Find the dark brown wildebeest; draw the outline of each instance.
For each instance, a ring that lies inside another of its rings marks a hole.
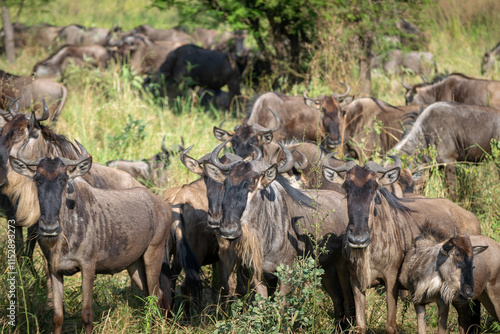
[[[125,35],[142,34],[146,36],[153,41],[166,41],[179,42],[184,44],[193,43],[195,42],[193,38],[187,33],[180,29],[156,29],[149,25],[140,25],[129,32]]]
[[[167,184],[167,179],[166,170],[170,163],[170,157],[184,150],[184,144],[175,146],[168,148],[165,144],[165,138],[164,136],[161,147],[162,151],[147,159],[137,161],[127,160],[113,160],[106,162],[107,166],[121,170],[126,172],[133,177],[146,185],[152,185],[158,188],[165,188]]]
[[[295,96],[288,96],[280,93],[270,92],[260,95],[250,107],[246,117],[246,122],[250,125],[256,124],[268,128],[274,128],[279,126],[278,130],[273,133],[275,140],[284,140],[291,139],[317,141],[324,141],[324,146],[330,150],[337,146],[340,142],[339,123],[341,115],[341,110],[338,99],[347,95],[351,89],[347,85],[347,92],[341,95],[335,94],[331,96],[325,96],[321,95],[316,98],[309,98],[304,91],[303,97]],[[274,116],[268,112],[269,108],[274,111],[282,122],[277,126]]]
[[[352,157],[361,161],[370,160],[370,157],[376,153],[380,154],[384,154],[390,150],[401,138],[408,125],[414,121],[423,107],[417,106],[409,106],[395,107],[383,101],[373,98],[360,98],[352,101],[348,106],[340,122],[340,132],[343,139],[345,149]]]
[[[49,116],[52,121],[56,121],[66,102],[68,93],[65,86],[48,78],[35,78],[28,76],[20,76],[5,72],[0,70],[0,90],[1,94],[0,107],[5,110],[11,101],[11,98],[19,98],[18,104],[16,104],[17,111],[25,111],[31,108],[40,115],[43,110],[43,100],[44,98],[48,106]]]
[[[438,306],[438,333],[443,334],[447,333],[447,321],[450,303],[461,300],[461,304],[454,303],[459,314],[460,333],[469,331],[467,321],[468,305],[463,305],[465,301],[480,295],[474,291],[474,278],[473,268],[476,267],[474,261],[480,253],[486,250],[489,246],[472,245],[471,239],[485,236],[476,236],[469,238],[468,233],[464,236],[456,234],[452,237],[440,242],[431,234],[417,237],[414,247],[408,252],[402,265],[399,280],[402,286],[410,291],[417,314],[417,326],[419,334],[426,334],[425,305],[432,302],[436,302]]]
[[[166,309],[170,308],[168,276],[169,272],[169,265],[167,245],[172,216],[170,206],[142,187],[120,190],[105,190],[92,187],[86,181],[79,178],[90,170],[93,160],[82,145],[77,142],[82,154],[76,161],[58,157],[29,160],[21,156],[25,143],[18,152],[17,158],[10,156],[10,164],[14,171],[25,176],[36,185],[40,215],[38,231],[38,240],[48,264],[54,298],[54,333],[62,333],[63,315],[64,276],[70,276],[82,271],[82,321],[87,334],[92,333],[92,297],[95,274],[113,274],[127,269],[130,276],[142,291],[149,295],[157,295],[160,306]]]
[[[445,164],[445,176],[452,200],[457,196],[454,191],[455,183],[456,166],[452,163],[463,161],[474,162],[480,162],[487,154],[491,154],[491,139],[500,139],[500,111],[488,107],[450,102],[436,102],[423,110],[413,125],[410,131],[390,152],[399,155],[405,154],[409,156],[416,154],[419,149],[427,149],[435,145],[437,155],[436,162]],[[423,156],[423,162],[430,162],[433,157]]]
[[[159,70],[161,66],[165,61],[168,55],[172,51],[185,44],[180,42],[166,41],[155,41],[151,40],[144,35],[138,34],[129,36],[125,37],[121,40],[115,43],[117,47],[117,52],[118,56],[122,62],[128,61],[131,68],[139,74],[151,74]]]
[[[87,28],[80,25],[72,24],[61,28],[58,34],[59,39],[63,44],[72,45],[99,45],[103,46],[106,45],[108,35],[110,31],[109,29],[101,28],[94,28],[96,27]]]
[[[500,41],[496,46],[490,50],[489,52],[487,48],[482,59],[481,66],[481,75],[485,75],[488,72],[494,69],[497,62],[500,61]]]
[[[163,97],[166,91],[168,97],[174,98],[180,95],[183,90],[191,87],[198,86],[214,90],[218,90],[227,84],[229,92],[228,97],[230,101],[236,96],[240,95],[240,77],[246,65],[245,57],[240,57],[233,54],[203,49],[194,45],[184,45],[169,53],[165,61],[154,75],[145,80],[144,86],[150,88],[153,83],[159,84],[158,94]]]
[[[93,67],[97,67],[102,70],[107,66],[107,62],[111,57],[111,53],[105,47],[98,45],[83,46],[81,45],[64,45],[45,59],[36,63],[33,69],[33,75],[37,77],[63,77],[67,67],[72,62],[77,65],[82,66],[87,65]]]
[[[411,86],[406,85],[403,78],[402,83],[407,90],[405,97],[407,105],[428,105],[438,101],[451,101],[474,105],[478,105],[487,106],[500,109],[500,81],[488,80],[471,78],[459,73],[453,73],[449,75],[437,76],[432,83],[424,83]]]
[[[371,68],[382,68],[388,74],[399,74],[402,72],[402,68],[411,70],[417,74],[422,74],[426,76],[434,75],[438,73],[437,66],[433,54],[426,52],[420,52],[416,51],[404,52],[400,50],[393,50],[382,55],[376,56],[372,61]]]
[[[230,240],[243,264],[253,270],[253,281],[257,292],[267,297],[267,291],[263,285],[263,273],[273,273],[280,264],[291,266],[295,258],[300,255],[313,254],[314,244],[309,236],[313,238],[328,251],[319,255],[318,259],[325,271],[321,282],[333,300],[336,314],[345,314],[349,316],[352,311],[352,297],[343,259],[341,255],[342,240],[347,224],[347,213],[345,209],[344,196],[334,191],[318,190],[314,194],[315,201],[311,198],[309,193],[293,188],[279,174],[290,170],[294,164],[292,154],[282,145],[286,161],[279,168],[276,163],[272,165],[259,160],[245,161],[236,161],[229,164],[221,164],[217,157],[225,142],[214,150],[211,155],[211,163],[205,163],[203,167],[206,174],[217,183],[217,190],[207,184],[207,194],[209,198],[209,210],[222,210],[221,220],[211,222],[214,226],[218,226],[220,237]],[[288,291],[289,285],[280,283],[280,291],[283,295]],[[216,212],[211,211],[210,215],[214,216]]]
[[[396,156],[395,168],[386,169],[371,160],[363,167],[358,166],[353,160],[335,169],[325,164],[324,174],[327,180],[342,185],[346,193],[348,221],[344,242],[344,255],[350,263],[351,280],[356,308],[356,325],[358,332],[366,333],[365,306],[366,308],[365,293],[368,288],[383,281],[386,287],[387,318],[386,329],[387,333],[397,333],[396,307],[399,288],[398,283],[398,274],[406,253],[411,249],[414,240],[420,233],[423,226],[429,226],[446,236],[456,228],[459,233],[464,233],[469,229],[472,234],[480,234],[481,226],[479,221],[472,213],[461,208],[449,200],[442,199],[436,200],[423,197],[417,197],[407,200],[398,199],[385,187],[398,180],[402,163]]]

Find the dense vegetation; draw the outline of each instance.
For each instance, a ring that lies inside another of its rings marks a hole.
[[[179,98],[173,107],[162,106],[140,93],[142,79],[127,69],[112,65],[105,71],[72,67],[65,82],[69,92],[69,99],[54,130],[72,140],[77,139],[85,146],[95,161],[104,162],[115,158],[134,159],[146,158],[159,151],[163,135],[171,145],[180,143],[182,137],[187,145],[194,145],[190,155],[200,157],[218,144],[212,133],[213,126],[225,121],[223,128],[231,129],[243,119],[242,109],[232,113],[212,109],[207,112],[200,109],[190,96]],[[220,333],[261,332],[331,332],[335,325],[331,316],[332,303],[315,283],[319,274],[310,261],[304,260],[291,269],[281,268],[280,277],[294,277],[296,290],[289,298],[289,313],[283,314],[278,301],[261,300],[258,307],[249,307],[241,300],[229,309],[218,308],[208,299],[210,270],[205,271],[207,296],[202,314],[188,317],[180,310],[173,319],[164,319],[158,311],[153,300],[130,287],[130,280],[126,274],[97,277],[94,290],[94,321],[95,333],[184,332]],[[412,7],[410,11],[394,12],[411,20],[428,33],[427,49],[436,56],[439,69],[479,77],[481,57],[485,49],[496,45],[500,37],[500,2],[493,0],[441,0],[434,3],[420,3],[420,8]],[[356,97],[362,97],[358,48],[353,48],[347,32],[353,30],[342,21],[333,18],[336,10],[349,14],[348,1],[335,1],[328,14],[318,16],[313,49],[308,54],[306,67],[301,67],[305,80],[292,85],[282,79],[277,81],[288,94],[300,95],[308,85],[310,95],[344,91],[339,82],[348,83]],[[146,1],[117,0],[98,2],[87,0],[73,1],[61,0],[27,7],[20,12],[19,22],[30,24],[46,22],[56,25],[76,23],[87,26],[108,27],[119,24],[125,31],[141,24],[150,24],[157,28],[171,28],[181,23],[175,9],[160,10]],[[42,253],[37,249],[35,267],[41,277],[34,277],[25,264],[19,264],[17,326],[13,328],[7,324],[6,239],[7,224],[2,220],[0,236],[0,327],[3,332],[25,333],[52,332],[52,312],[47,308]],[[484,233],[500,242],[500,183],[495,169],[500,153],[498,149],[493,157],[482,164],[461,166],[458,170],[458,201],[461,206],[475,213],[481,221]],[[81,332],[81,279],[77,276],[65,278],[65,332]],[[395,105],[404,105],[404,92],[399,77],[389,77],[375,70],[372,74],[371,95]],[[49,51],[36,48],[19,49],[16,62],[12,64],[0,57],[0,68],[15,74],[30,75],[34,63],[48,55]],[[377,333],[385,330],[385,304],[382,291],[371,290],[368,294],[367,318],[370,329]],[[416,332],[416,322],[411,302],[400,302],[398,324],[403,333]],[[169,187],[180,185],[198,178],[184,167],[177,158],[169,168]],[[447,197],[443,175],[436,167],[433,171],[424,193],[430,197]],[[248,97],[271,88],[276,78],[270,76],[261,80],[259,87],[245,86],[242,91]],[[437,320],[435,306],[431,306],[428,318],[429,329],[436,332]],[[484,312],[482,324],[491,331],[500,331],[500,325],[491,322]],[[457,332],[456,316],[452,316],[449,323],[452,332]],[[489,78],[500,79],[500,69],[488,74]],[[12,21],[17,21],[16,10],[11,8]],[[414,76],[413,83],[421,80]]]

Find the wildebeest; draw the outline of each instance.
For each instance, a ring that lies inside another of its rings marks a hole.
[[[43,98],[46,101],[49,113],[49,116],[52,121],[56,121],[66,102],[68,93],[65,86],[48,78],[35,78],[27,76],[22,76],[16,75],[0,70],[0,89],[1,95],[0,104],[0,108],[7,109],[12,98],[19,98],[15,111],[25,111],[31,108],[39,114],[43,109]]]
[[[151,88],[152,82],[161,85],[158,92],[160,96],[164,96],[166,90],[168,97],[174,98],[180,95],[183,90],[189,87],[199,86],[210,89],[218,90],[227,84],[229,91],[228,97],[230,101],[236,96],[240,95],[240,76],[244,69],[245,65],[245,58],[237,56],[233,54],[203,49],[194,45],[185,45],[176,49],[169,54],[159,70],[154,76],[150,76],[145,82],[145,86]]]
[[[259,160],[245,161],[236,161],[225,165],[220,163],[217,156],[224,145],[224,142],[211,153],[211,163],[205,163],[203,167],[206,174],[218,184],[218,191],[207,184],[207,194],[209,198],[209,209],[222,210],[221,220],[210,222],[218,227],[220,236],[229,240],[236,251],[243,264],[253,270],[253,280],[257,292],[267,297],[267,292],[264,288],[262,278],[263,273],[274,273],[279,264],[290,265],[298,255],[314,254],[314,243],[312,238],[328,251],[316,255],[325,272],[321,281],[334,303],[335,313],[350,315],[352,303],[351,293],[341,252],[343,236],[347,221],[347,215],[343,201],[343,195],[332,191],[319,190],[314,193],[314,201],[307,192],[293,188],[279,174],[291,169],[294,163],[291,153],[280,144],[286,158],[284,164],[279,167],[276,163],[271,165]],[[289,286],[281,282],[279,291],[283,294],[289,290]]]
[[[63,77],[67,67],[72,62],[77,65],[81,66],[88,65],[92,67],[97,67],[102,70],[107,66],[107,63],[111,56],[110,51],[104,47],[99,45],[81,46],[83,45],[63,45],[45,59],[36,63],[33,69],[33,75],[37,77],[55,77],[59,76]]]
[[[486,49],[485,53],[482,59],[481,66],[481,75],[484,75],[495,68],[495,64],[500,60],[500,41],[496,46],[489,51]]]
[[[402,165],[401,160],[395,156],[395,167],[387,169],[370,160],[364,167],[358,166],[353,160],[335,169],[325,164],[324,175],[328,181],[341,184],[346,193],[348,222],[344,240],[344,255],[349,261],[351,281],[356,308],[356,327],[360,333],[366,333],[365,309],[366,305],[365,294],[368,288],[383,281],[386,288],[387,318],[386,329],[387,333],[397,333],[396,317],[398,290],[398,274],[406,253],[411,249],[414,240],[420,233],[421,228],[427,225],[446,236],[456,228],[459,233],[465,233],[468,228],[472,234],[479,234],[481,229],[480,221],[472,214],[450,201],[442,199],[438,201],[423,197],[416,197],[409,200],[398,199],[384,187],[397,181]]]
[[[442,334],[446,333],[449,304],[459,300],[466,301],[481,294],[474,291],[475,284],[473,275],[474,259],[489,246],[472,245],[471,240],[468,235],[463,236],[456,233],[454,236],[443,241],[435,240],[434,236],[425,234],[416,238],[414,247],[406,256],[402,266],[399,280],[403,287],[410,291],[416,309],[418,334],[426,334],[425,305],[431,302],[438,302],[438,333]],[[463,332],[467,332],[470,328],[466,325],[467,319],[467,309],[463,310],[463,306],[458,304],[457,310],[459,314],[459,323]],[[476,236],[473,238],[483,238],[483,236]]]
[[[288,96],[280,93],[270,92],[260,95],[249,109],[246,118],[246,122],[250,125],[256,124],[264,127],[271,128],[276,127],[275,117],[267,110],[270,109],[274,111],[281,121],[278,129],[273,135],[276,140],[291,139],[317,141],[325,141],[324,146],[330,150],[337,146],[340,142],[339,122],[341,110],[338,99],[347,95],[351,89],[347,85],[347,92],[341,95],[335,94],[328,96],[321,95],[316,98],[311,98],[304,92],[303,97],[293,96]]]
[[[242,31],[230,32],[226,31],[224,32],[220,32],[214,29],[209,29],[196,27],[191,34],[195,44],[198,43],[205,49],[215,50],[219,51],[230,52],[234,52],[239,55],[244,51],[244,41],[247,35]]]
[[[63,27],[54,26],[46,23],[39,23],[32,26],[28,26],[24,24],[18,23],[13,23],[14,38],[15,48],[23,48],[27,46],[41,46],[46,48],[52,46],[57,37],[59,32]],[[5,38],[5,34],[2,27],[0,34],[0,38],[2,45]]]
[[[405,97],[407,105],[411,104],[418,105],[428,105],[438,101],[451,101],[474,105],[481,105],[500,109],[500,81],[477,79],[471,78],[459,73],[453,73],[451,74],[442,76],[436,76],[434,80],[430,83],[424,83],[411,86],[407,85],[402,81],[403,85],[407,90]]]
[[[456,198],[454,193],[456,166],[452,163],[465,161],[472,162],[480,162],[487,154],[491,154],[491,139],[500,139],[500,111],[488,107],[449,102],[436,102],[423,110],[413,125],[410,132],[390,151],[398,155],[405,154],[411,156],[417,153],[419,149],[427,149],[435,145],[437,155],[436,162],[446,164],[445,173],[446,181],[451,197]],[[430,162],[432,158],[424,154],[422,162]]]
[[[426,76],[434,75],[438,73],[436,62],[434,56],[428,52],[420,52],[414,51],[406,52],[399,50],[393,50],[382,55],[376,56],[372,61],[372,68],[382,68],[388,74],[399,74],[402,72],[402,68],[411,70],[417,74],[422,74]]]
[[[113,160],[106,162],[107,166],[121,170],[126,172],[146,185],[153,185],[158,188],[165,188],[167,184],[167,180],[166,169],[170,163],[171,156],[184,150],[184,144],[175,146],[168,148],[165,144],[165,138],[164,136],[161,147],[162,151],[147,159],[137,161],[127,160]]]
[[[84,180],[79,177],[90,171],[92,159],[83,146],[77,142],[82,154],[76,161],[59,157],[28,160],[21,154],[25,144],[19,150],[16,158],[10,156],[10,164],[14,171],[29,178],[36,186],[40,216],[38,231],[38,240],[48,264],[54,298],[54,333],[61,333],[63,322],[63,277],[82,271],[82,321],[87,334],[92,333],[92,303],[93,285],[96,274],[113,274],[126,269],[139,288],[149,295],[156,294],[161,307],[170,309],[168,278],[169,266],[167,243],[172,217],[170,206],[142,187],[120,190],[105,190],[92,187]]]
[[[169,53],[184,44],[183,42],[163,41],[155,41],[151,40],[144,35],[138,34],[128,36],[119,41],[114,43],[117,47],[117,53],[122,62],[128,61],[131,68],[139,74],[151,74],[159,70],[161,66],[165,61]]]
[[[180,29],[157,29],[149,25],[143,24],[133,29],[126,34],[130,35],[137,34],[142,34],[146,36],[153,41],[166,41],[179,42],[185,44],[194,43],[194,39],[187,33]]]
[[[75,24],[72,24],[61,28],[58,34],[58,37],[63,44],[72,45],[99,45],[103,46],[106,45],[107,39],[109,33],[109,29],[103,28],[94,28],[96,27],[87,28],[83,26]]]
[[[350,154],[353,158],[363,161],[369,160],[374,153],[384,154],[390,150],[401,138],[404,132],[408,128],[409,124],[414,122],[420,111],[424,107],[418,106],[408,106],[396,107],[375,98],[360,98],[352,101],[347,107],[340,123],[340,130],[346,152]]]

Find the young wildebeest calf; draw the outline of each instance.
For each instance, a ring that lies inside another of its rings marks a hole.
[[[38,233],[40,246],[47,260],[51,279],[54,298],[54,333],[61,333],[63,321],[63,277],[82,271],[82,320],[87,334],[92,332],[92,293],[95,274],[113,274],[127,269],[131,277],[138,286],[149,295],[156,294],[162,307],[169,308],[168,265],[168,252],[166,248],[172,218],[171,207],[144,188],[132,188],[124,190],[105,190],[92,187],[84,180],[78,177],[88,172],[92,164],[92,158],[81,144],[77,143],[82,153],[76,161],[58,157],[33,160],[24,159],[22,153],[25,143],[18,153],[18,158],[10,157],[11,166],[16,172],[33,180],[37,187],[40,210],[39,228]]]
[[[418,334],[426,334],[425,311],[425,304],[436,301],[438,305],[439,326],[438,333],[442,334],[446,333],[449,304],[455,300],[460,300],[464,301],[481,295],[474,290],[475,286],[473,278],[473,260],[489,246],[479,246],[471,244],[471,238],[482,240],[484,236],[469,238],[468,234],[463,237],[455,233],[454,237],[441,242],[434,241],[430,236],[418,237],[415,242],[415,246],[407,255],[402,266],[399,280],[401,284],[411,292],[417,315]],[[464,322],[467,318],[463,313],[468,311],[468,305],[463,303],[457,307],[461,330],[468,331],[468,326]],[[480,275],[480,280],[484,279],[484,275]]]

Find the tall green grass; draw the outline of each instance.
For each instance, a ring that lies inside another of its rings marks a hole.
[[[223,128],[231,129],[243,119],[243,113],[236,117],[226,112],[213,110],[205,111],[195,105],[190,97],[179,98],[174,108],[156,103],[138,90],[141,80],[128,70],[112,64],[103,72],[91,69],[70,68],[65,84],[69,91],[69,99],[54,130],[71,140],[78,139],[96,160],[102,163],[112,159],[138,159],[147,158],[160,151],[163,135],[168,145],[179,144],[183,138],[186,146],[195,145],[189,154],[197,159],[219,144],[212,134],[212,128],[224,121]],[[213,300],[204,299],[202,314],[189,318],[180,311],[172,318],[159,317],[152,301],[133,288],[125,273],[112,276],[98,275],[94,287],[94,333],[140,333],[161,332],[184,333],[240,332],[244,328],[258,333],[258,328],[251,326],[273,318],[257,309],[243,315],[237,307],[229,310],[216,307]],[[425,24],[422,28],[430,32],[429,50],[436,56],[439,69],[478,77],[481,57],[485,47],[490,48],[498,42],[500,27],[498,1],[439,0],[436,7],[421,9]],[[57,25],[76,23],[88,26],[109,27],[118,24],[126,30],[145,23],[161,28],[171,28],[177,24],[175,11],[162,12],[150,7],[147,1],[112,1],[104,2],[59,0],[41,6],[23,9],[19,21],[25,23],[47,22]],[[10,328],[5,317],[6,302],[6,223],[2,222],[0,234],[0,328],[2,332],[25,333],[47,333],[52,331],[52,312],[48,309],[43,268],[43,257],[38,248],[35,257],[35,267],[40,276],[35,278],[25,264],[19,264],[17,328]],[[300,95],[307,86],[310,95],[345,91],[339,82],[350,84],[355,95],[359,86],[356,70],[356,59],[342,42],[342,27],[324,23],[319,39],[324,51],[313,56],[307,82],[292,87],[291,94]],[[484,233],[500,241],[500,184],[495,167],[498,160],[498,154],[479,166],[460,166],[457,173],[458,201],[460,205],[476,214],[482,223]],[[80,316],[81,306],[80,275],[65,278],[65,312],[64,333],[78,333],[82,331]],[[404,90],[398,77],[388,77],[379,72],[373,72],[373,95],[396,106],[404,104]],[[370,290],[367,295],[367,317],[369,328],[376,333],[385,331],[385,304],[383,292]],[[0,68],[16,74],[29,75],[34,64],[47,55],[49,51],[31,48],[20,52],[15,63],[10,64],[0,57]],[[314,327],[314,332],[331,332],[334,326],[329,310],[333,308],[331,301],[318,289],[308,295],[305,305],[313,300],[314,308],[321,315]],[[168,169],[168,187],[178,186],[196,179],[196,175],[189,172],[175,157]],[[409,301],[399,303],[398,324],[403,333],[413,333],[417,329],[413,308]],[[430,197],[447,197],[443,173],[437,169],[431,174],[424,194]],[[437,311],[432,305],[428,316],[429,332],[437,331]],[[451,332],[458,332],[455,313],[449,320]],[[256,92],[253,88],[244,88],[242,93],[250,97]],[[491,78],[500,78],[500,73],[496,71],[487,76]],[[296,332],[308,332],[306,327],[297,327]],[[277,307],[270,300],[266,307]],[[413,77],[410,82],[419,82],[419,77]],[[487,316],[483,313],[483,323],[487,323]],[[16,11],[10,11],[14,21]],[[208,282],[203,283],[208,293]]]

